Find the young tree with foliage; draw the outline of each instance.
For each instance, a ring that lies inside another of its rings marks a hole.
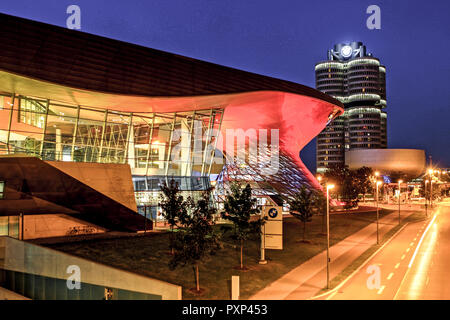
[[[288,201],[290,208],[290,214],[301,221],[303,224],[303,237],[302,241],[305,242],[306,223],[311,221],[313,215],[320,212],[324,213],[326,206],[326,199],[321,191],[307,189],[305,186],[302,186],[300,190]]]
[[[327,170],[324,174],[325,180],[327,182],[333,182],[336,186],[334,192],[337,196],[339,200],[345,201],[345,208],[348,209],[357,205],[358,203],[358,196],[360,192],[360,187],[357,180],[355,171],[349,169],[347,165],[341,164],[334,164],[329,166]]]
[[[174,269],[179,265],[191,264],[195,271],[196,291],[200,293],[199,272],[199,266],[207,255],[213,255],[216,249],[219,249],[219,236],[214,230],[213,216],[216,212],[216,209],[210,205],[210,192],[206,191],[201,198],[196,203],[189,198],[186,202],[188,207],[189,214],[183,217],[182,222],[176,235],[173,245],[175,253],[169,264],[170,269]]]
[[[160,188],[162,192],[160,195],[160,200],[159,205],[162,211],[161,213],[165,219],[169,224],[171,232],[170,237],[170,246],[171,254],[174,254],[173,241],[174,243],[174,237],[173,235],[175,226],[177,226],[177,223],[184,219],[186,215],[186,209],[187,207],[182,196],[180,195],[180,191],[178,183],[173,179],[171,179],[168,184],[164,181]]]
[[[355,175],[356,180],[357,180],[359,191],[363,196],[363,200],[365,203],[365,197],[367,193],[369,193],[373,192],[373,183],[372,179],[373,175],[373,170],[368,167],[364,166],[357,169]]]
[[[349,209],[357,206],[359,201],[358,197],[360,193],[360,186],[356,178],[355,179],[354,171],[349,171],[349,175],[345,178],[340,194],[341,194],[341,198],[344,202],[345,203],[344,207],[345,209]]]
[[[256,206],[257,199],[252,197],[252,191],[251,187],[248,183],[243,189],[239,183],[234,183],[230,185],[230,192],[227,192],[224,202],[224,210],[222,213],[222,218],[232,222],[234,227],[234,238],[240,242],[240,269],[244,269],[243,260],[243,255],[244,241],[253,236],[261,234],[261,226],[264,224],[265,220],[258,217],[252,219],[252,215],[258,214],[260,211]]]

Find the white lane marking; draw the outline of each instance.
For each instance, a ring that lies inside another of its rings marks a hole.
[[[428,225],[428,226],[425,231],[422,235],[421,239],[420,239],[412,258],[409,263],[408,268],[411,268],[412,265],[419,249],[420,249],[422,242],[429,229],[434,222],[437,216],[436,214],[435,214],[432,219]]]
[[[392,272],[388,275],[387,279],[389,280],[393,277],[394,273]]]
[[[405,254],[403,254],[401,258],[402,261],[405,257]]]
[[[406,252],[409,252],[410,248],[408,247],[406,250]]]
[[[400,265],[400,263],[398,263],[395,265],[395,269],[397,269]]]
[[[414,242],[412,242],[411,241],[410,246],[414,245]]]
[[[408,274],[414,261],[416,255],[426,234],[433,223],[437,216],[437,213],[435,213],[432,219],[428,225],[425,231],[422,235],[421,239],[420,239],[418,244],[408,266],[408,268],[401,282],[393,299],[393,300],[397,300],[397,297]]]
[[[414,241],[418,240],[417,239],[417,238],[418,237],[414,238]]]
[[[405,224],[380,247],[368,258],[351,274],[343,281],[340,284],[330,291],[321,294],[307,299],[308,300],[313,300],[332,293],[337,291],[348,281],[353,277],[374,257],[388,244],[402,231],[410,224],[407,221]]]
[[[335,291],[335,292],[331,294],[331,295],[326,298],[326,300],[330,300],[333,296],[334,298],[334,294],[335,296],[338,292],[339,291]]]
[[[385,287],[385,285],[381,286],[377,293],[377,294],[381,294],[383,291]]]

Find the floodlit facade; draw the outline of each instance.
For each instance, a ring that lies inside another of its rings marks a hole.
[[[129,167],[133,182],[136,207],[129,210],[155,217],[161,183],[172,178],[179,182],[181,189],[187,194],[193,195],[211,187],[211,177],[218,175],[220,185],[231,180],[251,181],[264,194],[286,197],[304,184],[316,189],[320,186],[299,158],[299,151],[324,128],[327,123],[343,112],[343,104],[323,93],[301,85],[213,64],[135,45],[2,14],[0,18],[0,28],[4,43],[0,56],[0,154],[5,158],[29,156],[50,165],[63,173],[66,180],[75,179],[104,196],[101,186],[89,184],[91,177],[81,177],[83,170],[74,171],[64,167],[64,163],[92,163],[98,167],[119,164]],[[7,201],[12,194],[19,192],[28,178],[26,173],[15,176],[5,174],[8,170],[7,161],[0,158],[0,215],[14,217],[20,214],[20,199],[14,202],[15,210],[2,210],[2,201]],[[93,213],[75,202],[67,202],[45,195],[45,190],[40,190],[40,198],[67,209],[66,214],[76,213],[87,216]],[[267,148],[259,149],[256,159],[254,153],[245,151],[245,157],[237,159],[235,155],[253,144],[261,145],[263,135]],[[115,228],[113,223],[108,224],[106,220],[115,218],[105,214],[101,220],[105,229]],[[242,132],[244,137],[244,147],[238,150],[226,147],[236,146]],[[104,177],[104,184],[117,183],[113,174]],[[128,229],[139,229],[143,221],[137,220]],[[118,203],[122,201],[106,195]],[[30,189],[31,196],[39,197]]]
[[[346,163],[350,169],[356,169],[365,166],[377,171],[384,175],[388,175],[401,172],[411,179],[416,178],[426,172],[426,158],[424,150],[416,149],[362,149],[360,150],[351,150],[346,153]]]
[[[346,108],[344,114],[333,121],[318,135],[316,159],[318,172],[323,172],[327,166],[338,163],[345,164],[345,151],[357,149],[372,149],[387,148],[387,116],[385,111],[386,105],[386,69],[377,58],[366,52],[366,47],[360,42],[352,42],[347,44],[343,43],[338,44],[328,51],[328,60],[317,63],[315,67],[316,81],[316,88],[321,91],[330,95],[342,102]]]

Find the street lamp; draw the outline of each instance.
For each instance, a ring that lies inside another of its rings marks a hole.
[[[324,232],[324,228],[325,222],[324,224],[325,220],[324,222],[325,218],[325,217],[323,214],[322,221],[322,235]],[[319,175],[317,176],[317,180],[318,180],[320,185],[322,186],[321,181],[322,181],[322,177],[323,176]]]
[[[376,185],[377,180],[379,176],[379,172],[377,171],[376,170],[374,174],[375,176],[373,181]]]
[[[428,217],[427,212],[428,203],[427,202],[427,185],[429,182],[429,180],[425,180],[425,189],[424,187],[425,191],[424,189],[425,195],[425,205],[426,217]]]
[[[376,186],[376,197],[377,211],[376,209],[377,217],[377,224],[376,222],[377,228],[377,246],[379,243],[379,214],[378,197],[378,186],[382,184],[382,182],[381,181],[377,181]]]
[[[432,210],[433,206],[433,190],[432,186],[435,181],[433,180],[431,180],[430,183],[430,207]]]
[[[326,186],[327,194],[327,289],[329,289],[330,282],[329,277],[329,266],[330,262],[329,253],[330,242],[329,231],[329,190],[334,188],[334,185],[328,185]]]
[[[398,198],[398,205],[399,221],[399,225],[401,220],[400,217],[400,208],[401,192],[401,183],[404,181],[400,180],[398,182],[398,190],[399,188],[398,193],[399,191]]]
[[[428,170],[430,182],[430,207],[432,210],[432,195],[433,197],[432,190],[432,185],[433,181],[432,177],[433,173],[433,169],[430,169]]]

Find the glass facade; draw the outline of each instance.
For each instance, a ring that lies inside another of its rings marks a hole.
[[[0,216],[0,236],[8,236],[19,239],[19,227],[20,225],[19,220],[19,216]]]
[[[333,121],[318,135],[316,157],[317,172],[324,172],[328,166],[335,164],[345,164],[345,152],[354,149],[387,148],[386,121],[386,114],[383,110],[386,106],[386,69],[377,58],[367,55],[365,47],[361,42],[353,42],[349,44],[338,44],[328,51],[329,61],[317,63],[315,68],[316,78],[316,88],[321,91],[332,96],[344,104],[345,108],[344,114],[338,117]],[[351,55],[345,57],[344,47],[351,47],[352,51]]]
[[[137,193],[148,192],[156,192],[157,186],[152,183],[159,177],[209,177],[213,166],[213,157],[219,134],[224,109],[219,107],[201,110],[165,113],[150,112],[146,113],[126,112],[90,106],[71,105],[57,101],[4,92],[1,96],[2,107],[0,111],[0,155],[23,154],[39,157],[41,160],[129,164],[137,185],[140,177],[157,177],[151,179],[142,178],[151,184],[150,190],[135,189]],[[196,190],[195,179],[180,179],[183,188]],[[0,198],[3,193],[0,188]]]
[[[134,176],[133,181],[135,192],[138,212],[154,221],[159,219],[157,214],[161,211],[159,206],[160,196],[160,186],[165,182],[167,185],[172,178],[178,183],[181,194],[185,199],[189,196],[195,200],[199,199],[204,191],[210,189],[211,185],[209,176]]]

